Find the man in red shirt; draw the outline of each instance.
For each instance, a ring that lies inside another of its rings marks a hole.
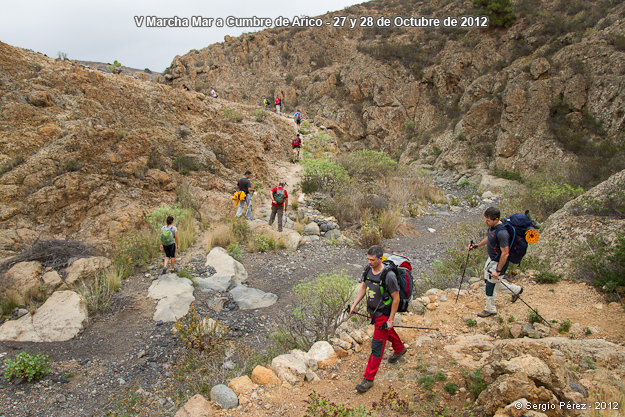
[[[275,219],[276,215],[278,216],[278,231],[282,233],[283,223],[283,215],[286,211],[286,207],[288,206],[288,194],[284,186],[287,184],[281,181],[278,186],[273,188],[270,193],[272,200],[272,208],[270,217],[269,221],[269,225],[272,225]]]

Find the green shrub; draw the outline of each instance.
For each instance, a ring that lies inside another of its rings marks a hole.
[[[477,324],[477,322],[476,321],[472,319],[468,319],[467,321],[466,319],[466,325],[471,328],[471,327],[475,327]]]
[[[195,159],[191,157],[180,155],[175,158],[172,164],[172,166],[175,170],[183,175],[185,175],[192,171],[197,171],[201,168]]]
[[[427,390],[431,390],[436,382],[442,381],[446,380],[446,375],[439,371],[433,375],[425,375],[418,379],[418,382],[423,385],[423,388]]]
[[[258,109],[254,111],[254,113],[256,122],[262,122],[266,119],[267,115],[267,113],[265,110],[261,109]]]
[[[377,178],[387,176],[397,169],[398,163],[385,153],[365,149],[356,151],[340,159],[340,163],[351,177],[367,180],[373,180]]]
[[[537,177],[528,183],[528,193],[521,198],[520,205],[530,210],[536,218],[546,219],[547,217],[561,208],[569,201],[583,194],[584,190],[580,187],[573,186],[569,184],[555,181],[556,180]]]
[[[317,191],[325,191],[334,194],[349,184],[349,176],[346,170],[340,165],[328,159],[306,159],[302,162],[305,168],[301,184],[302,190],[306,193]]]
[[[114,64],[109,64],[106,68],[114,74],[120,74],[122,70],[121,65],[121,63],[116,60],[112,63]]]
[[[194,349],[210,353],[220,353],[225,347],[225,341],[229,332],[228,328],[219,322],[215,321],[211,321],[207,314],[204,318],[195,310],[195,306],[192,305],[188,313],[175,321],[174,328],[177,336],[187,348]]]
[[[477,207],[481,202],[482,201],[480,196],[476,194],[467,194],[465,197],[465,199],[471,208],[472,207]]]
[[[534,311],[530,310],[528,313],[528,322],[533,324],[536,323],[540,323],[542,320],[538,312],[538,310]]]
[[[223,111],[223,115],[228,119],[234,122],[239,123],[243,120],[243,118],[241,114],[240,114],[238,110],[228,107],[224,107]]]
[[[611,295],[613,294],[617,295],[616,299],[621,298],[625,295],[625,234],[619,232],[615,237],[612,246],[606,244],[607,238],[595,237],[589,241],[590,245],[593,249],[591,253],[582,258],[578,263],[579,268],[577,275],[582,279],[591,281],[598,289]]]
[[[484,380],[480,368],[468,373],[469,380],[467,384],[472,395],[475,400],[481,392],[487,388],[487,384]]]
[[[20,378],[25,379],[28,381],[38,380],[46,376],[51,371],[48,365],[49,360],[49,356],[40,354],[35,355],[31,355],[25,352],[22,352],[12,359],[6,358],[5,361],[5,373],[4,375],[7,380],[11,380],[14,378]]]
[[[285,319],[282,327],[284,331],[286,340],[304,350],[308,350],[315,341],[326,340],[334,334],[340,323],[339,319],[350,301],[356,283],[352,279],[346,270],[340,270],[321,274],[311,281],[302,281],[295,286],[293,290],[297,301],[294,305],[298,306],[293,310],[292,317]]]
[[[521,182],[523,181],[521,174],[517,172],[505,170],[506,169],[495,168],[493,171],[493,175],[497,176],[498,177],[510,180]]]
[[[457,393],[458,389],[456,384],[452,382],[449,382],[443,386],[446,392],[453,396],[454,395]]]
[[[353,407],[347,407],[341,404],[336,404],[321,396],[318,396],[314,391],[309,394],[309,399],[305,402],[309,403],[306,412],[305,417],[373,417],[376,415],[372,412],[367,410],[365,406]]]
[[[489,19],[489,27],[509,27],[513,25],[516,19],[516,16],[514,12],[513,3],[511,0],[472,0],[473,6],[485,12]]]
[[[556,283],[560,281],[562,277],[562,275],[546,271],[542,271],[535,277],[535,281],[540,284],[549,284]]]
[[[572,324],[571,320],[567,318],[563,321],[561,323],[558,330],[559,330],[560,333],[565,333],[569,331],[572,325]]]
[[[265,234],[253,234],[252,239],[252,249],[253,249],[259,252],[265,252],[269,250],[276,250],[280,247],[279,243],[269,236]]]
[[[236,260],[240,260],[242,257],[242,252],[240,244],[237,242],[235,243],[231,243],[227,246],[227,250],[230,255],[231,256]]]
[[[382,236],[382,232],[379,226],[375,221],[369,220],[365,220],[361,226],[360,233],[361,237],[360,242],[361,247],[365,248],[369,248],[373,245],[379,245],[381,241]]]
[[[409,139],[413,138],[417,136],[417,129],[416,122],[411,120],[410,121],[406,121],[402,126],[402,130],[407,135],[405,136]]]

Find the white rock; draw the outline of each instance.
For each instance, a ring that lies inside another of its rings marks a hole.
[[[302,231],[303,236],[319,236],[320,234],[320,230],[318,224],[314,222],[311,222],[304,227],[303,232]]]
[[[67,274],[64,281],[66,286],[77,284],[86,280],[94,279],[101,271],[107,268],[111,265],[111,261],[105,257],[90,257],[86,258],[82,258],[77,260],[65,269],[66,274]]]
[[[291,384],[296,384],[305,380],[307,369],[306,364],[300,359],[290,354],[284,354],[278,356],[272,360],[271,365],[272,370],[275,372],[280,379]]]
[[[196,277],[195,281],[200,289],[206,291],[210,290],[220,292],[227,291],[233,284],[231,276],[223,275],[215,275],[205,278],[200,277]]]
[[[258,289],[250,288],[243,285],[239,285],[230,290],[230,292],[235,302],[236,302],[240,309],[254,309],[268,307],[274,304],[278,299],[277,295],[270,293],[266,293]]]
[[[153,282],[148,291],[148,297],[158,300],[155,312],[153,316],[154,321],[172,322],[187,314],[191,303],[195,300],[193,293],[194,288],[190,280],[178,277],[176,274],[166,274],[161,276]]]
[[[207,256],[206,266],[212,266],[216,271],[215,276],[230,276],[235,286],[247,281],[248,275],[243,265],[230,256],[225,249],[218,247],[214,247]]]
[[[430,228],[428,228],[428,231],[431,233],[435,233],[436,231],[436,229]]]
[[[76,293],[72,291],[57,291],[32,315],[28,314],[17,320],[7,322],[0,327],[0,341],[56,342],[70,340],[82,331],[88,322],[88,312],[84,300]]]
[[[318,341],[312,345],[308,352],[308,355],[313,358],[320,367],[324,367],[321,365],[331,362],[336,362],[337,356],[332,345],[326,341]]]

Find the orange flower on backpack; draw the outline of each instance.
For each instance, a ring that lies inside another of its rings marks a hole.
[[[538,242],[540,236],[538,231],[534,229],[531,229],[526,232],[525,237],[526,241],[530,244],[534,244]]]

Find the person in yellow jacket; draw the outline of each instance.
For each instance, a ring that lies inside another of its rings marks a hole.
[[[255,191],[252,187],[251,181],[249,179],[251,175],[251,171],[247,170],[245,173],[243,178],[239,179],[237,186],[239,192],[243,192],[245,195],[245,200],[239,202],[236,217],[240,217],[243,213],[244,207],[245,204],[247,206],[246,217],[248,220],[252,220],[252,193]]]

